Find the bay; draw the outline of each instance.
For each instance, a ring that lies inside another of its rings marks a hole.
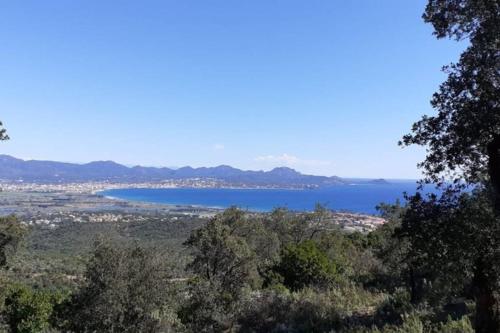
[[[236,189],[214,188],[181,188],[161,189],[139,188],[113,189],[100,192],[101,195],[126,200],[152,203],[223,208],[235,206],[252,211],[270,211],[277,207],[284,207],[296,211],[312,211],[317,203],[325,205],[327,208],[338,211],[346,211],[371,214],[377,214],[376,206],[381,203],[394,203],[397,199],[404,201],[404,192],[414,193],[417,187],[416,182],[411,182],[399,182],[384,184],[337,185],[332,187],[315,189]]]

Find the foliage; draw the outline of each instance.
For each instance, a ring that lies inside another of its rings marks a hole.
[[[401,326],[390,326],[386,325],[382,330],[382,333],[424,333],[424,325],[416,313],[412,313],[405,317]]]
[[[469,317],[465,316],[460,319],[455,321],[450,318],[448,318],[447,322],[443,323],[441,323],[437,331],[441,333],[474,333],[474,330],[471,323]]]
[[[5,312],[6,321],[13,333],[30,333],[43,332],[50,327],[50,320],[53,312],[54,306],[61,303],[64,297],[63,293],[53,293],[43,290],[34,290],[22,285],[15,285],[9,289],[5,302]]]
[[[415,274],[415,267],[411,266],[406,259],[408,254],[410,244],[406,238],[396,234],[401,226],[402,217],[407,207],[402,207],[398,201],[394,205],[382,204],[377,207],[382,217],[386,218],[386,223],[367,235],[369,246],[375,256],[380,262],[374,274],[373,278],[368,284],[376,288],[393,293],[399,288],[409,286]]]
[[[193,260],[188,266],[188,268],[205,280],[211,282],[219,281],[222,288],[227,291],[235,291],[245,284],[251,283],[255,273],[255,266],[254,255],[244,239],[233,234],[230,228],[219,219],[215,218],[209,222],[204,227],[197,230],[189,237],[185,244],[192,252]]]
[[[297,245],[289,245],[283,249],[280,261],[273,270],[283,277],[283,284],[292,290],[296,291],[308,286],[315,286],[326,287],[337,279],[337,266],[327,256],[324,252],[320,250],[314,241],[308,240],[302,242]]]
[[[183,248],[182,244],[193,230],[206,223],[206,220],[189,216],[162,214],[158,216],[136,214],[137,219],[124,223],[124,221],[95,223],[84,223],[65,221],[58,224],[57,228],[53,229],[40,226],[31,226],[15,254],[9,262],[9,270],[3,273],[23,283],[42,288],[77,288],[82,281],[88,260],[94,250],[94,240],[103,235],[118,244],[136,242],[144,247],[160,249],[162,253],[168,253],[164,258],[169,267],[170,273],[174,278],[180,278],[185,276],[185,265],[189,260],[189,256]]]
[[[434,95],[431,104],[439,113],[435,116],[425,116],[418,122],[413,125],[412,132],[403,138],[403,144],[429,145],[428,154],[425,161],[421,164],[430,180],[437,181],[440,175],[448,171],[458,178],[463,178],[472,183],[481,182],[487,174],[496,179],[492,163],[497,161],[500,132],[500,39],[500,3],[495,0],[429,0],[424,16],[425,20],[433,25],[438,38],[448,37],[458,39],[469,38],[470,44],[461,56],[458,63],[445,67],[448,78],[440,87],[439,91]]]
[[[499,321],[495,308],[497,300],[496,291],[499,287],[498,280],[500,269],[500,225],[490,196],[487,191],[479,189],[470,193],[458,194],[454,192],[446,192],[440,196],[433,195],[426,199],[418,194],[410,198],[409,208],[404,217],[400,234],[410,241],[411,247],[406,260],[419,269],[421,281],[433,286],[427,290],[435,297],[441,298],[465,293],[473,296],[476,303],[476,329],[481,332],[494,332],[500,328]]]
[[[482,214],[477,218],[470,216],[471,221],[476,221],[482,226],[486,221],[486,215],[490,215],[488,224],[490,228],[497,222],[495,217],[500,216],[500,38],[500,2],[496,0],[429,0],[423,17],[425,21],[433,25],[435,35],[440,38],[468,39],[469,43],[458,62],[445,67],[448,78],[434,95],[430,104],[439,112],[434,116],[425,116],[413,125],[411,133],[404,136],[401,144],[408,145],[414,144],[427,146],[427,156],[420,165],[426,174],[426,181],[441,185],[449,178],[453,179],[458,188],[468,184],[484,186],[488,190],[492,200],[493,211],[483,206],[487,214]],[[473,262],[472,277],[466,276],[471,270],[465,269],[457,278],[464,280],[470,278],[476,302],[475,326],[478,332],[500,332],[500,317],[498,311],[498,298],[493,294],[498,285],[496,279],[492,278],[491,266],[497,266],[498,260],[491,257],[491,250],[484,248],[492,246],[494,252],[500,245],[497,238],[493,237],[494,245],[490,240],[486,240],[486,246],[480,242],[484,237],[467,237],[486,257],[477,256],[474,246],[465,247],[472,250]],[[459,256],[464,253],[458,246],[452,247],[445,230],[449,230],[455,216],[447,203],[435,205],[432,198],[429,203],[434,206],[431,220],[443,228],[439,229],[426,223],[430,230],[425,232],[421,227],[422,236],[431,234],[430,229],[437,234],[433,239],[437,244],[444,243],[446,248],[456,253],[444,252],[448,264],[459,270],[471,260],[470,255],[462,261]],[[435,263],[425,257],[426,251],[420,255],[417,250],[412,253],[413,261],[424,267]],[[487,229],[490,234],[496,227]],[[456,224],[464,225],[463,221]]]
[[[254,295],[246,300],[242,314],[239,319],[240,332],[324,332],[335,331],[349,326],[359,316],[363,316],[358,312],[369,312],[381,299],[376,295],[370,293],[352,284],[345,284],[320,292],[310,288],[306,288],[296,292],[280,292],[268,289]]]
[[[0,141],[8,140],[9,138],[9,137],[6,132],[6,130],[7,129],[3,128],[3,124],[0,120]]]
[[[236,212],[231,210],[221,216],[214,218],[203,227],[193,232],[184,244],[192,251],[193,261],[186,267],[198,277],[190,283],[189,292],[191,296],[181,312],[181,319],[195,331],[204,332],[220,331],[232,326],[245,289],[256,283],[257,274],[255,256],[244,239],[235,234],[228,224],[236,223],[227,217]]]
[[[12,216],[6,217],[0,217],[0,267],[7,266],[9,257],[16,251],[20,242],[26,234],[26,228],[20,224],[16,217]]]
[[[437,38],[467,39],[468,43],[458,62],[444,68],[447,78],[430,101],[438,114],[421,118],[399,144],[427,146],[427,156],[420,166],[425,174],[425,181],[441,186],[451,178],[455,183],[439,195],[423,196],[419,193],[407,197],[408,206],[380,204],[380,213],[389,222],[367,235],[359,233],[347,234],[324,227],[329,212],[319,204],[313,213],[295,213],[278,207],[270,214],[249,214],[233,207],[207,222],[194,219],[177,224],[150,220],[144,223],[86,225],[69,223],[55,230],[36,229],[29,239],[27,250],[11,260],[27,230],[13,217],[0,217],[0,267],[10,266],[1,278],[3,284],[12,277],[29,281],[30,287],[18,284],[4,289],[1,318],[13,332],[42,332],[52,329],[51,323],[66,332],[338,332],[433,333],[474,332],[467,311],[460,311],[445,320],[448,305],[458,300],[475,303],[475,331],[480,332],[500,332],[499,302],[500,244],[500,0],[429,0],[423,18],[432,25]],[[184,241],[191,257],[178,250],[176,258],[180,283],[173,289],[172,272],[160,250],[136,245],[118,245],[122,240],[133,238],[145,245],[159,245],[162,250]],[[91,239],[98,231],[110,235],[115,242],[98,241],[84,270],[81,266]],[[62,291],[57,277],[72,280],[73,294],[65,301],[63,293],[33,287],[47,285]],[[0,141],[9,139],[0,121]],[[473,191],[460,193],[469,184]]]
[[[380,262],[375,256],[370,241],[369,236],[360,232],[346,233],[339,230],[330,230],[327,232],[322,232],[317,235],[317,241],[319,249],[325,253],[331,262],[335,264],[337,272],[337,280],[349,280],[365,284],[373,279],[373,275],[380,270]]]
[[[468,317],[464,317],[458,320],[449,319],[445,322],[435,324],[427,322],[421,319],[417,312],[413,312],[403,318],[403,323],[400,325],[385,325],[381,328],[374,327],[370,329],[357,329],[347,331],[350,333],[414,333],[471,333],[475,332]]]
[[[245,242],[255,257],[258,272],[264,271],[277,260],[279,259],[281,245],[278,234],[270,230],[269,220],[254,216],[251,218],[241,210],[235,207],[231,207],[223,212],[219,217],[220,222],[230,230],[230,234],[237,237]]]
[[[389,296],[384,302],[380,304],[376,312],[375,317],[376,322],[380,324],[396,324],[401,325],[404,321],[405,317],[413,312],[414,308],[410,301],[410,295],[406,291],[402,290],[398,290]]]
[[[49,321],[65,332],[101,331],[130,332],[142,331],[159,332],[367,332],[402,332],[422,324],[425,332],[438,332],[443,325],[458,326],[464,312],[454,315],[455,321],[448,323],[442,306],[453,296],[467,297],[465,284],[457,283],[461,288],[450,289],[448,284],[439,284],[438,278],[432,279],[432,288],[426,289],[426,302],[437,291],[441,292],[442,303],[427,307],[425,302],[417,306],[410,303],[410,281],[407,274],[409,267],[420,268],[413,262],[414,241],[420,231],[411,237],[404,232],[410,215],[416,212],[413,206],[384,205],[381,212],[390,222],[370,234],[346,233],[338,229],[324,228],[317,212],[295,213],[280,209],[270,214],[254,214],[231,208],[205,223],[198,221],[174,224],[151,221],[110,224],[65,224],[53,231],[34,228],[28,237],[28,248],[17,254],[15,264],[5,276],[18,278],[26,274],[25,280],[34,286],[47,286],[59,291],[65,284],[58,279],[72,277],[72,296],[57,306]],[[88,261],[85,253],[88,248],[85,243],[98,233],[106,233],[112,239],[97,241]],[[188,251],[177,248],[168,257],[163,253],[179,243],[183,235],[190,235],[184,243]],[[175,266],[186,270],[177,272],[173,280],[169,263],[176,262]],[[41,261],[25,261],[29,253],[36,253]],[[54,267],[46,266],[49,258],[57,261]],[[46,272],[43,277],[29,278],[37,272]],[[130,239],[136,239],[141,245],[130,245]],[[65,262],[76,267],[63,269]],[[440,281],[451,282],[444,274]],[[418,317],[418,321],[409,317],[414,314]],[[76,268],[86,261],[86,267]],[[1,316],[8,317],[5,309]],[[151,233],[155,228],[159,234]]]
[[[85,284],[64,304],[60,307],[58,317],[64,329],[77,332],[118,332],[133,332],[142,331],[155,332],[160,331],[162,322],[159,315],[169,300],[168,288],[168,269],[164,267],[162,257],[153,249],[147,249],[137,246],[120,247],[105,240],[100,240],[96,244],[92,258],[88,264],[85,274]]]

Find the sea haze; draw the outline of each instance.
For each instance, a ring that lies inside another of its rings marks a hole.
[[[302,211],[313,210],[316,203],[325,204],[329,209],[372,214],[377,214],[376,206],[382,202],[393,203],[398,199],[403,201],[403,192],[413,193],[417,187],[415,181],[379,184],[338,185],[326,188],[293,190],[289,189],[222,189],[192,188],[154,189],[114,189],[100,192],[99,194],[120,199],[153,203],[226,208],[233,205],[253,211],[269,211],[277,207],[286,207],[291,210]]]

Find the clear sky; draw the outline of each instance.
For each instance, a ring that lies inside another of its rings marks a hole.
[[[285,165],[306,173],[355,177],[415,178],[420,174],[414,165],[424,157],[424,150],[417,148],[401,149],[396,142],[421,115],[433,113],[428,100],[445,76],[439,71],[442,66],[456,60],[463,46],[451,41],[435,40],[431,27],[420,19],[426,2],[422,0],[251,0],[71,1],[1,1],[0,9],[0,116],[11,137],[11,141],[0,144],[0,152],[22,158],[80,162],[112,160],[128,165],[165,166],[211,166],[226,164],[245,169],[265,169]]]

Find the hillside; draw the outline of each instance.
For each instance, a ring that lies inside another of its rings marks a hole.
[[[176,180],[196,178],[217,179],[224,182],[251,185],[292,185],[315,186],[332,186],[346,183],[342,178],[334,176],[333,177],[306,175],[300,173],[290,168],[282,167],[267,171],[246,171],[224,165],[213,167],[207,167],[193,168],[188,166],[177,169],[136,166],[128,167],[112,161],[99,161],[82,164],[67,163],[50,161],[24,160],[6,155],[0,155],[0,179],[4,181],[16,181],[46,183],[87,182],[94,181],[127,182],[151,182],[167,180]]]

